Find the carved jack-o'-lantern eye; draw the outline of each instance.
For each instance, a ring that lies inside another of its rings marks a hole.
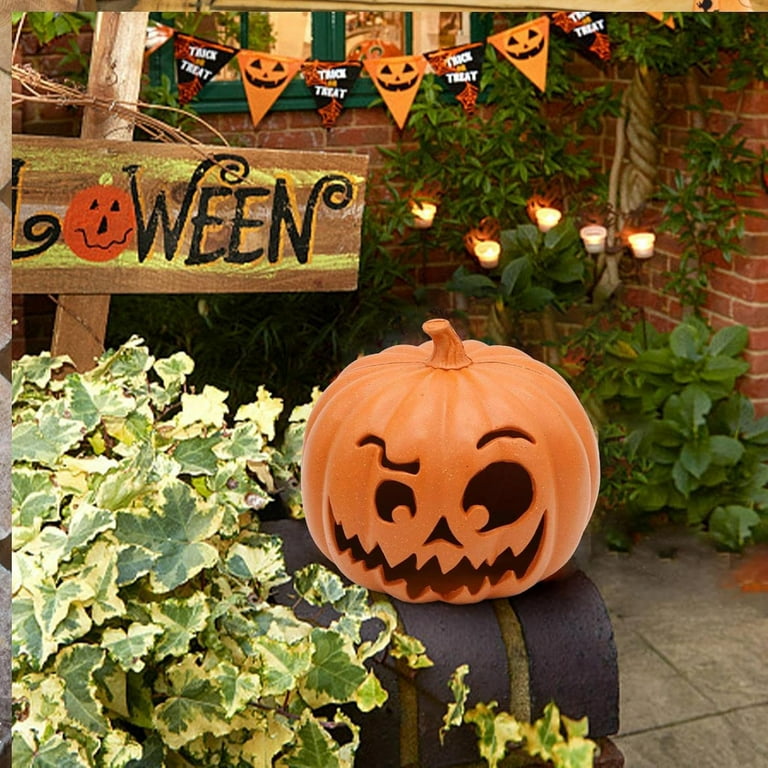
[[[79,257],[92,262],[104,262],[117,257],[126,247],[135,228],[135,216],[130,196],[123,190],[107,184],[94,186],[80,191],[72,198],[63,222],[63,239],[72,251]]]
[[[534,489],[530,475],[524,467],[515,462],[494,462],[479,472],[469,481],[462,500],[462,506],[467,513],[479,507],[487,510],[488,520],[478,532],[482,533],[494,530],[515,522],[530,508],[534,497]]]
[[[506,50],[509,56],[514,59],[521,60],[532,58],[542,52],[546,42],[546,38],[538,28],[528,28],[510,36],[506,46]]]
[[[258,57],[250,63],[245,72],[246,78],[250,84],[256,87],[270,89],[279,87],[286,81],[286,68],[282,62],[278,61],[272,62],[263,61]]]
[[[380,86],[386,90],[391,91],[404,91],[409,89],[415,85],[418,80],[419,73],[415,67],[409,62],[391,62],[384,65],[379,69],[377,79]]]

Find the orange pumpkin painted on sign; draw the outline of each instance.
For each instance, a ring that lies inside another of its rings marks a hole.
[[[105,262],[116,258],[128,245],[135,231],[135,214],[131,198],[126,191],[108,184],[99,184],[79,191],[72,198],[66,212],[62,230],[63,238],[68,247],[79,257],[90,262]]]
[[[577,396],[557,372],[516,349],[473,341],[462,342],[447,320],[430,320],[423,327],[433,340],[418,346],[400,345],[358,360],[342,371],[317,402],[306,427],[302,464],[302,491],[307,525],[318,547],[351,581],[409,602],[440,601],[466,603],[518,594],[560,570],[573,555],[591,515],[599,488],[599,458],[595,432]]]

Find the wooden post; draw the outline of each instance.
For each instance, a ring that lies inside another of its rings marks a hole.
[[[139,94],[148,12],[101,12],[97,16],[91,59],[88,92],[95,97],[122,102],[136,102]],[[52,344],[52,355],[68,354],[79,371],[93,367],[95,358],[103,352],[110,298],[109,295],[64,295],[58,297]],[[134,124],[112,113],[88,107],[84,111],[81,138],[108,140],[131,140]]]

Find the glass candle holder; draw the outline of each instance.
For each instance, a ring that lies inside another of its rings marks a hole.
[[[562,217],[562,213],[558,210],[553,208],[541,208],[536,211],[537,226],[541,232],[546,232],[548,231],[558,224]]]

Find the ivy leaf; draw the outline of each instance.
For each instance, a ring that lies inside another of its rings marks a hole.
[[[84,547],[101,533],[107,530],[113,529],[116,525],[115,515],[112,511],[100,508],[88,503],[83,503],[70,507],[72,511],[68,528],[66,556],[70,557],[74,550]]]
[[[213,447],[222,440],[220,435],[216,433],[207,437],[195,437],[180,441],[176,446],[173,452],[173,458],[181,466],[181,472],[192,475],[215,475],[217,468],[217,458],[213,451]]]
[[[60,734],[55,734],[33,749],[23,738],[14,735],[12,747],[13,757],[13,765],[25,768],[90,768],[90,763],[74,748],[72,739],[66,739]]]
[[[197,504],[189,486],[177,479],[171,479],[162,490],[160,504],[147,510],[118,513],[117,522],[117,536],[125,544],[136,545],[155,556],[149,575],[151,588],[158,592],[168,592],[187,581],[204,568],[212,566],[219,558],[218,549],[203,540],[216,533],[223,514],[222,510]]]
[[[182,393],[181,398],[182,410],[178,417],[178,426],[183,427],[198,423],[220,428],[229,409],[224,402],[229,394],[210,385],[205,385],[201,394]]]
[[[166,744],[173,749],[178,749],[204,733],[211,733],[216,736],[225,735],[232,727],[221,719],[223,712],[221,694],[207,677],[205,671],[197,664],[195,656],[187,656],[176,666],[170,668],[167,673],[172,689],[172,695],[155,709],[154,718],[156,726]]]
[[[176,656],[181,656],[187,653],[192,639],[198,632],[202,630],[210,613],[205,595],[199,592],[193,594],[188,598],[169,598],[161,602],[152,603],[150,607],[150,614],[153,624],[161,628],[162,632],[155,645],[154,654],[156,659],[161,660],[169,655]]]
[[[573,738],[566,742],[562,742],[553,746],[552,751],[555,764],[560,768],[592,768],[594,764],[594,757],[597,745],[593,741],[582,738]]]
[[[152,624],[144,624],[137,622],[132,622],[128,627],[127,631],[120,628],[108,628],[104,630],[102,637],[101,644],[123,670],[137,672],[143,669],[147,660],[146,657],[149,651],[154,645],[156,636],[162,633],[162,627]]]
[[[228,662],[221,662],[210,670],[210,677],[218,686],[224,708],[224,716],[229,720],[238,712],[245,708],[248,703],[259,698],[261,691],[261,680],[259,675],[253,672],[243,671]]]
[[[46,388],[51,380],[52,373],[58,370],[64,365],[73,361],[67,356],[52,357],[49,351],[44,351],[36,356],[24,356],[17,361],[13,361],[12,372],[12,403],[16,402],[23,389],[25,383],[29,383],[42,390]]]
[[[93,596],[90,606],[93,620],[96,625],[100,625],[110,618],[122,616],[125,611],[125,605],[118,593],[117,576],[117,550],[114,544],[101,539],[93,545],[88,551],[83,569],[80,573],[80,578],[92,588]]]
[[[309,714],[304,714],[302,723],[296,731],[296,746],[286,758],[283,764],[289,768],[339,768],[339,761],[335,751],[335,744],[327,733]]]
[[[366,678],[367,671],[358,661],[349,641],[336,632],[317,627],[310,635],[315,648],[310,669],[305,679],[305,687],[329,700],[342,702],[349,699]]]
[[[453,697],[453,701],[448,703],[447,710],[443,717],[443,724],[440,729],[439,734],[441,745],[444,741],[444,736],[450,728],[460,726],[464,721],[466,701],[470,690],[469,686],[465,684],[464,679],[469,671],[469,665],[463,664],[455,669],[448,682],[448,686],[451,691]]]
[[[266,534],[256,534],[232,545],[227,553],[225,564],[228,572],[234,576],[247,582],[254,581],[269,587],[285,582],[290,578],[286,572],[282,549],[282,541],[280,537]]]
[[[427,656],[425,646],[419,639],[401,632],[397,631],[392,635],[392,644],[390,648],[390,655],[394,658],[400,658],[404,659],[408,666],[413,669],[425,668],[433,666],[434,662]]]
[[[79,728],[102,737],[110,730],[110,725],[102,710],[102,704],[95,698],[96,686],[93,679],[94,673],[102,664],[105,652],[98,647],[84,644],[76,644],[62,650],[57,656],[55,670],[64,683],[63,701],[69,720]]]
[[[529,753],[533,756],[539,756],[546,760],[552,760],[552,750],[555,744],[562,740],[560,733],[560,714],[558,708],[551,702],[545,706],[542,717],[532,724],[522,724],[521,728],[526,740]]]
[[[26,461],[32,463],[39,463],[49,466],[55,466],[60,456],[67,452],[83,439],[83,423],[64,417],[58,401],[48,401],[41,407],[35,420],[25,421],[13,427],[12,432],[13,462]]]
[[[88,431],[94,429],[100,422],[103,416],[126,417],[137,408],[135,398],[126,395],[121,387],[113,383],[101,381],[94,382],[85,377],[78,374],[72,374],[66,378],[65,399],[73,418],[82,422]]]
[[[357,704],[358,708],[363,712],[368,712],[385,704],[388,698],[388,693],[382,686],[380,682],[373,672],[369,671],[365,679],[357,689],[354,694],[354,700]]]
[[[305,601],[312,605],[320,606],[340,600],[344,593],[344,585],[340,577],[321,564],[317,563],[312,563],[295,572],[293,577],[295,590]]]
[[[498,702],[492,701],[488,705],[480,703],[466,713],[465,722],[474,723],[478,737],[478,746],[480,754],[488,763],[489,768],[496,768],[505,755],[507,742],[516,742],[522,740],[521,725],[507,712],[494,713]]]
[[[31,668],[36,669],[41,668],[46,658],[57,648],[50,638],[44,640],[42,630],[35,613],[34,604],[31,597],[21,596],[15,596],[11,602],[12,618],[12,651],[14,659],[27,655]]]
[[[194,369],[194,363],[191,357],[182,351],[179,351],[167,358],[156,360],[154,364],[154,369],[162,380],[164,389],[170,389],[179,390],[186,380],[187,375],[191,373]]]
[[[247,765],[257,768],[273,768],[273,758],[281,751],[283,747],[294,739],[294,731],[282,722],[279,717],[270,712],[266,717],[266,726],[252,730],[252,735],[241,747],[241,754]]]
[[[235,421],[250,420],[257,425],[261,433],[271,442],[275,436],[275,422],[282,412],[283,408],[283,399],[273,397],[262,384],[257,389],[257,399],[252,403],[240,406],[235,416]]]
[[[297,680],[308,672],[312,663],[311,644],[307,639],[302,639],[290,645],[265,636],[255,640],[253,649],[260,657],[262,668],[261,672],[262,678],[263,696],[281,696],[287,691],[297,687]]]
[[[141,758],[142,754],[142,746],[124,730],[117,728],[113,728],[103,737],[100,753],[105,765],[115,768],[125,768],[130,763]]]

